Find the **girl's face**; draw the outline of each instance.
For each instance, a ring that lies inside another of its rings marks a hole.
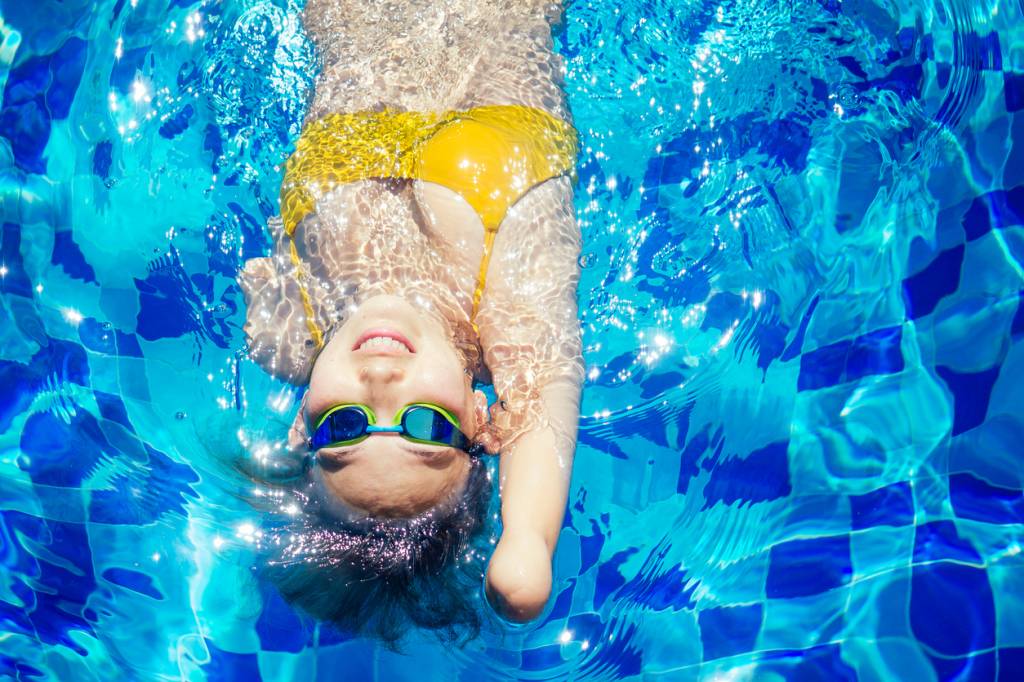
[[[472,381],[439,321],[403,299],[390,296],[377,296],[366,301],[332,336],[314,364],[304,406],[296,420],[303,420],[306,434],[326,410],[341,403],[366,403],[376,413],[378,425],[392,425],[396,414],[408,404],[425,402],[443,406],[459,418],[461,430],[472,439],[486,417],[486,397],[472,390]],[[409,442],[396,433],[376,433],[354,445],[323,448],[316,452],[314,475],[321,499],[342,516],[411,517],[456,497],[463,489],[470,467],[469,455],[457,449]]]

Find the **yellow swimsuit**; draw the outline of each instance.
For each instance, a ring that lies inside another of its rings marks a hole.
[[[572,170],[577,150],[575,131],[570,125],[539,109],[513,105],[496,105],[440,114],[391,110],[327,115],[305,128],[287,165],[281,192],[281,213],[285,231],[291,240],[291,259],[296,266],[301,265],[292,235],[300,221],[315,208],[315,196],[341,184],[372,178],[417,179],[441,184],[462,196],[480,217],[485,229],[484,251],[473,298],[474,318],[482,293],[493,242],[498,229],[509,208],[534,186]],[[323,335],[315,321],[308,290],[300,286],[307,323],[317,347],[323,344]]]

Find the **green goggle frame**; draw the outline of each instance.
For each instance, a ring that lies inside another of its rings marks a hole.
[[[458,418],[446,408],[431,403],[412,403],[401,408],[394,417],[392,426],[378,426],[374,411],[368,405],[357,403],[335,405],[318,419],[308,442],[310,450],[333,446],[344,446],[359,443],[375,433],[398,433],[406,440],[420,444],[453,447],[474,455],[476,448],[461,430]]]

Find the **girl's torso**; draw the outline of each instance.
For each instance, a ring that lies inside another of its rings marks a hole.
[[[481,216],[450,188],[420,180],[370,179],[342,184],[317,199],[315,210],[297,225],[294,235],[301,267],[295,266],[280,222],[271,224],[276,251],[267,258],[250,260],[240,278],[249,306],[247,329],[254,358],[276,375],[301,383],[316,347],[301,319],[309,316],[298,290],[307,286],[313,317],[324,329],[344,319],[347,308],[379,292],[404,296],[440,313],[479,357],[479,340],[470,327],[474,291],[485,239]],[[308,0],[305,17],[306,30],[316,42],[323,66],[307,121],[312,122],[332,113],[384,110],[446,112],[491,105],[516,105],[540,109],[559,119],[569,120],[560,86],[562,59],[553,53],[548,3],[449,0],[385,4]],[[514,355],[539,367],[560,365],[578,350],[575,289],[579,235],[573,218],[571,182],[562,176],[529,191],[512,209],[496,235],[482,308],[476,319],[483,329],[502,330],[502,342],[491,346],[489,366]]]
[[[510,104],[537,108],[565,121],[568,116],[558,81],[562,61],[553,52],[547,2],[438,0],[373,3],[310,0],[305,11],[305,27],[316,43],[323,66],[307,121],[314,121],[333,113],[385,110],[432,112],[460,111],[483,105]],[[349,290],[361,290],[386,272],[397,287],[405,276],[416,281],[404,283],[415,288],[425,279],[448,288],[448,295],[469,316],[484,244],[484,227],[479,214],[451,188],[425,180],[364,180],[342,186],[317,205],[317,212],[346,218],[321,220],[321,252],[361,253],[359,261],[338,255],[327,260],[345,268],[325,267],[323,276],[346,279]],[[414,259],[425,269],[413,275],[402,266]],[[361,247],[373,239],[383,250],[371,252]]]

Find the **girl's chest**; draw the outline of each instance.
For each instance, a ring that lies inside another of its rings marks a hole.
[[[433,240],[449,253],[451,258],[467,267],[474,266],[479,263],[483,255],[484,243],[484,227],[478,214],[464,199],[451,189],[435,183],[423,181],[414,181],[414,194],[419,215],[418,221]]]
[[[436,184],[418,181],[367,180],[344,185],[319,198],[315,215],[303,223],[296,235],[308,257],[325,276],[346,279],[357,285],[368,279],[386,281],[398,278],[426,280],[472,291],[483,250],[484,234],[482,223],[474,210],[455,192]]]

